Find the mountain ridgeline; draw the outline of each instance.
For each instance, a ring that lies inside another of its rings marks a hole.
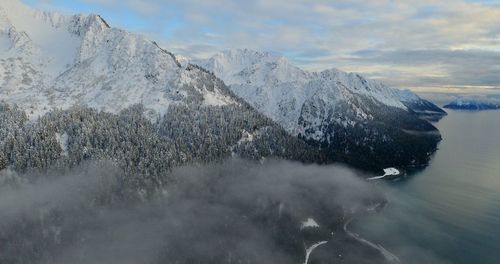
[[[236,154],[259,159],[268,155],[319,163],[337,161],[345,162],[362,169],[377,171],[389,166],[411,166],[425,164],[439,141],[439,132],[429,123],[419,118],[419,113],[441,114],[440,109],[410,92],[388,88],[382,84],[367,80],[356,74],[348,74],[335,70],[329,70],[319,73],[306,72],[290,64],[285,58],[271,54],[240,50],[222,53],[203,63],[181,65],[174,55],[142,36],[112,27],[99,15],[64,16],[56,13],[35,11],[14,0],[7,0],[0,5],[0,94],[3,105],[2,130],[9,129],[8,136],[0,138],[2,142],[11,141],[3,147],[2,162],[17,169],[46,167],[60,159],[72,160],[61,163],[75,165],[84,160],[105,158],[115,160],[131,171],[157,175],[174,166],[193,161],[214,161]],[[23,112],[27,115],[14,121],[7,117]],[[80,138],[78,129],[82,129],[91,140]],[[135,117],[131,120],[123,121],[131,111]],[[164,160],[154,169],[156,159]],[[68,147],[69,158],[62,154]],[[142,155],[134,152],[150,153],[154,156]],[[55,144],[59,140],[70,145]],[[122,134],[136,130],[134,135]],[[409,104],[421,106],[413,109]],[[146,138],[137,138],[145,135],[152,135]]]
[[[230,50],[217,54],[209,59],[194,62],[210,70],[228,84],[233,92],[248,102],[259,111],[284,127],[289,133],[298,137],[326,152],[335,160],[344,162],[366,170],[376,171],[389,166],[408,167],[421,166],[427,164],[429,157],[435,150],[440,139],[439,131],[425,119],[438,119],[446,113],[434,104],[419,97],[408,90],[404,91],[388,87],[381,83],[366,79],[357,74],[344,72],[333,69],[320,72],[311,72],[305,71],[290,63],[286,58],[272,53],[247,50]]]

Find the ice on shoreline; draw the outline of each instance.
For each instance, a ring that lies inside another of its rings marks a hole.
[[[366,179],[370,181],[372,180],[376,180],[384,178],[388,176],[395,176],[400,174],[400,171],[398,169],[394,168],[388,168],[384,169],[384,175],[380,176],[373,177]]]

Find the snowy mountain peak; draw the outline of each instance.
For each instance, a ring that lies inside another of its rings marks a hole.
[[[0,4],[0,21],[3,29],[15,27],[16,30],[24,32],[29,35],[35,34],[37,29],[45,29],[40,27],[45,27],[60,28],[67,24],[67,20],[71,18],[55,12],[35,10],[17,0],[3,0]]]
[[[408,91],[404,92],[387,86],[379,82],[367,79],[357,73],[348,73],[333,68],[319,72],[310,72],[303,70],[289,62],[286,58],[274,54],[247,50],[232,50],[219,53],[207,60],[195,62],[211,71],[226,82],[234,93],[248,102],[255,108],[282,126],[290,133],[308,141],[331,153],[334,157],[359,166],[376,168],[383,164],[393,166],[395,161],[392,156],[385,160],[387,149],[393,149],[394,153],[411,153],[414,145],[423,142],[434,144],[437,139],[432,136],[426,138],[416,133],[415,138],[409,139],[408,131],[437,131],[433,125],[420,118],[420,113],[442,115],[443,111],[433,104],[420,98]],[[397,163],[408,164],[418,161],[425,162],[428,158],[427,153],[413,153]]]
[[[379,82],[367,79],[355,73],[348,73],[335,69],[330,69],[319,72],[308,72],[294,65],[287,58],[268,52],[261,52],[237,49],[221,52],[207,60],[194,62],[211,71],[226,82],[237,95],[245,99],[262,112],[281,124],[292,134],[299,134],[305,129],[300,127],[299,121],[304,105],[316,101],[318,102],[313,104],[326,104],[333,109],[342,103],[350,105],[357,116],[367,118],[371,116],[370,109],[366,109],[362,106],[355,106],[354,101],[361,97],[371,100],[376,104],[399,108],[408,112],[407,106],[402,102],[399,90],[391,88]]]
[[[229,85],[236,84],[248,81],[254,83],[262,84],[266,82],[285,82],[296,75],[305,77],[306,73],[300,69],[292,65],[287,58],[272,52],[262,52],[245,49],[233,49],[218,53],[208,60],[199,60],[192,62],[210,70],[215,73],[214,74],[222,79]]]
[[[201,69],[190,67],[183,68],[172,53],[162,48],[156,43],[143,36],[112,27],[101,17],[95,14],[66,16],[53,12],[36,11],[15,0],[1,1],[0,6],[0,98],[9,103],[15,103],[27,110],[32,119],[54,108],[65,109],[75,105],[84,105],[111,112],[117,112],[134,104],[144,104],[152,117],[166,113],[170,104],[186,104],[221,105],[237,103],[223,83]]]
[[[2,52],[0,58],[17,58],[20,67],[29,67],[33,68],[44,63],[47,67],[44,73],[53,77],[68,68],[68,65],[74,63],[77,58],[77,50],[81,39],[73,33],[82,26],[70,22],[77,20],[77,17],[68,17],[55,12],[36,11],[15,0],[8,0],[0,4],[1,29],[0,32],[0,49]]]
[[[81,14],[79,15],[75,15],[70,18],[69,29],[74,35],[82,36],[90,32],[95,32],[93,33],[101,32],[107,29],[111,28],[107,22],[99,15],[95,14],[85,15]]]

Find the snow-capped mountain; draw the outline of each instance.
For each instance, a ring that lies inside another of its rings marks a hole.
[[[274,122],[234,95],[223,82],[205,69],[189,64],[181,65],[174,55],[143,36],[112,27],[98,15],[81,15],[67,16],[52,12],[35,11],[16,0],[1,0],[0,5],[0,170],[7,168],[17,171],[49,168],[53,166],[71,167],[87,160],[112,160],[129,174],[139,177],[135,185],[158,187],[171,168],[193,162],[209,162],[234,156],[252,159],[259,159],[270,156],[303,161],[318,162],[325,159],[322,153],[302,140],[290,135]]]
[[[229,85],[231,90],[266,115],[283,126],[289,133],[311,141],[319,142],[322,147],[334,151],[337,156],[353,156],[355,151],[360,151],[359,156],[384,155],[384,147],[376,149],[375,145],[389,145],[391,141],[396,149],[402,149],[402,135],[411,131],[437,131],[433,125],[419,118],[419,114],[446,114],[440,108],[410,92],[391,88],[379,82],[366,79],[358,74],[344,72],[334,69],[317,72],[305,71],[289,62],[285,57],[272,53],[238,49],[221,52],[209,59],[192,62],[211,71]],[[417,163],[420,158],[414,158],[406,162]]]
[[[413,111],[419,113],[427,113],[446,114],[440,108],[425,100],[409,90],[402,90],[391,88],[379,82],[366,79],[358,74],[344,72],[334,69],[317,72],[311,72],[305,71],[290,63],[287,58],[270,52],[259,52],[246,49],[235,49],[219,53],[207,60],[198,60],[193,62],[211,71],[228,85],[234,93],[251,103],[256,108],[282,125],[293,134],[299,134],[305,129],[298,124],[303,106],[315,98],[324,100],[332,108],[343,102],[350,103],[353,97],[362,96],[383,105],[400,109],[404,111]],[[368,109],[351,104],[350,105],[360,119],[370,119],[372,115]]]
[[[119,29],[110,27],[104,19],[97,15],[82,15],[66,16],[53,12],[34,11],[16,0],[1,0],[0,8],[0,97],[7,102],[17,104],[26,109],[30,109],[29,114],[34,118],[54,108],[66,109],[76,104],[80,104],[111,112],[117,112],[129,106],[140,103],[146,106],[152,116],[156,114],[164,114],[170,104],[186,104],[195,102],[210,105],[224,105],[237,103],[228,95],[222,82],[215,82],[207,87],[203,82],[210,75],[195,67],[182,67],[173,55],[145,37]]]
[[[258,136],[259,140],[241,147],[238,153],[259,158],[261,153],[269,156],[286,153],[286,157],[294,156],[303,158],[315,151],[318,157],[327,152],[327,160],[341,160],[363,168],[372,169],[425,163],[439,141],[433,137],[418,135],[413,131],[437,131],[432,125],[418,118],[407,102],[421,102],[420,98],[406,94],[355,74],[332,70],[317,73],[305,71],[293,65],[285,58],[275,54],[241,50],[220,53],[210,60],[198,62],[202,67],[187,63],[187,59],[178,60],[174,55],[143,36],[112,27],[99,15],[62,15],[57,13],[32,10],[17,0],[1,0],[0,5],[0,100],[7,105],[16,105],[33,120],[37,120],[45,114],[78,106],[88,107],[114,114],[138,104],[143,106],[148,119],[165,128],[163,134],[172,140],[189,135],[202,141],[185,140],[187,157],[196,152],[218,153],[216,157],[225,157],[231,152],[241,135],[247,133]],[[280,132],[280,128],[258,113],[254,109],[281,125],[291,135],[300,138],[299,142]],[[45,118],[73,120],[74,114],[58,113]],[[299,151],[302,140],[308,141],[316,150]],[[68,124],[61,124],[58,135],[63,135]],[[206,135],[206,125],[219,127]],[[220,141],[214,152],[212,144],[216,139]],[[230,139],[218,134],[232,132]],[[199,149],[200,142],[208,144],[206,149]],[[78,115],[88,115],[86,111],[77,110]],[[216,159],[210,155],[202,159],[211,160]],[[262,151],[254,152],[257,143]],[[182,162],[189,160],[179,156]],[[47,126],[42,119],[41,127]]]
[[[448,104],[443,107],[446,108],[453,109],[474,110],[481,110],[496,109],[500,109],[500,98],[481,96],[483,97],[476,96],[471,97],[461,97],[454,100]]]

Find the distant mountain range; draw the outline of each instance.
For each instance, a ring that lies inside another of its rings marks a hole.
[[[496,98],[488,97],[460,97],[455,100],[444,106],[444,108],[463,110],[485,110],[500,109],[500,100]]]

